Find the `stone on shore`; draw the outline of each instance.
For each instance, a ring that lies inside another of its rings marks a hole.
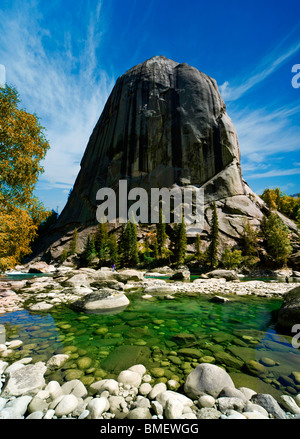
[[[117,379],[119,383],[123,383],[125,385],[130,385],[135,387],[139,387],[142,379],[140,374],[136,372],[129,370],[124,370],[119,374]]]
[[[193,405],[193,401],[185,395],[169,390],[157,394],[156,399],[162,406],[164,408],[166,407],[167,401],[172,400],[178,400],[183,406],[187,406],[190,407]]]
[[[179,419],[183,413],[184,406],[183,405],[178,399],[168,399],[166,402],[165,411],[165,415],[166,419]]]
[[[227,281],[239,280],[239,278],[236,272],[232,270],[227,270],[217,269],[207,273],[206,272],[206,276],[208,276],[208,278],[223,278]]]
[[[288,395],[282,395],[281,398],[281,404],[290,412],[294,414],[300,414],[300,408],[292,397]]]
[[[152,416],[150,412],[149,408],[143,407],[139,407],[130,411],[126,417],[126,419],[152,419]]]
[[[47,369],[43,362],[39,362],[32,365],[31,364],[23,367],[21,369],[13,371],[10,375],[9,379],[6,386],[1,395],[2,397],[11,396],[20,396],[25,394],[28,395],[33,396],[40,390],[44,387],[45,383],[44,374]]]
[[[102,392],[107,390],[111,395],[117,395],[119,390],[119,384],[116,380],[112,379],[105,379],[93,383],[90,385],[89,390],[91,394],[97,394],[95,393],[101,394]]]
[[[286,417],[285,413],[274,398],[271,395],[267,394],[256,394],[254,395],[253,395],[250,401],[263,407],[267,412],[271,414],[277,419],[286,419]]]
[[[28,272],[31,273],[51,273],[55,271],[56,270],[54,266],[53,265],[49,265],[45,262],[43,261],[39,261],[29,265]]]
[[[202,363],[195,368],[187,377],[185,382],[184,389],[185,393],[191,398],[195,399],[202,395],[202,393],[206,393],[216,398],[220,393],[224,387],[235,387],[233,382],[231,378],[228,373],[221,368],[215,365],[207,363]]]
[[[130,302],[124,293],[120,293],[112,289],[106,288],[96,292],[88,294],[74,302],[70,306],[74,309],[80,311],[103,311],[103,312],[111,310],[120,309],[127,307]]]
[[[55,415],[59,417],[61,417],[70,413],[74,410],[75,410],[78,404],[78,400],[76,396],[72,394],[68,394],[70,395],[65,395],[58,404],[55,409]]]
[[[109,403],[107,399],[108,398],[102,397],[98,398],[95,398],[91,400],[88,404],[87,409],[89,412],[88,418],[91,419],[99,419],[103,412],[106,411],[109,406]]]

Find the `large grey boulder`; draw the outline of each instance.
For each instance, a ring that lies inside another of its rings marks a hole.
[[[103,269],[97,271],[93,270],[93,272],[89,273],[82,274],[72,277],[68,282],[75,278],[75,280],[82,278],[85,283],[89,282],[91,286],[95,286],[100,283],[107,282],[114,282],[125,283],[135,281],[139,281],[144,280],[144,272],[138,270],[132,269],[126,269],[115,271],[109,270],[111,269]]]
[[[234,270],[217,269],[207,273],[205,274],[210,278],[218,278],[216,279],[222,278],[226,279],[228,281],[238,280],[239,278],[237,274]]]
[[[125,269],[119,271],[113,272],[112,277],[114,279],[120,282],[124,282],[125,283],[131,281],[139,281],[144,280],[144,273],[140,271],[132,269]]]
[[[48,265],[46,262],[42,261],[38,261],[29,265],[28,272],[31,273],[51,273],[56,271],[55,267],[52,265]]]
[[[292,327],[296,324],[300,324],[300,286],[294,288],[285,294],[283,303],[279,311],[278,316],[278,322],[280,326],[289,331],[291,331]]]
[[[5,398],[6,397],[26,395],[33,396],[40,390],[44,387],[45,383],[44,374],[46,372],[47,368],[43,362],[38,362],[38,363],[25,366],[20,369],[16,370],[11,373],[8,381],[6,386],[2,392],[1,396]]]
[[[156,400],[160,403],[163,408],[165,408],[168,401],[173,401],[177,400],[178,401],[184,406],[190,407],[193,405],[193,401],[191,399],[184,395],[170,390],[167,390],[160,393],[156,396]]]
[[[74,309],[80,311],[88,311],[92,312],[99,311],[106,312],[110,311],[123,309],[127,307],[130,302],[124,293],[120,293],[115,290],[110,289],[106,288],[93,293],[88,294],[74,302],[70,306]]]
[[[233,382],[231,378],[227,372],[221,368],[215,365],[207,363],[200,363],[187,377],[184,386],[184,391],[190,398],[195,399],[200,397],[204,393],[208,394],[216,398],[225,387],[235,387]]]

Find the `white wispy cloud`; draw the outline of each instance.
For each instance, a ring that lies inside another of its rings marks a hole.
[[[283,48],[285,41],[281,41],[276,48],[271,51],[271,53],[266,56],[253,68],[251,72],[235,79],[231,82],[227,80],[219,86],[220,92],[225,101],[234,101],[238,99],[248,91],[258,84],[265,80],[300,50],[300,41]],[[296,29],[291,31],[289,35],[284,40],[288,40],[291,34],[295,32]],[[297,28],[299,32],[299,26]]]
[[[283,169],[285,170],[279,169],[273,169],[269,171],[261,173],[252,174],[248,176],[248,179],[260,178],[264,178],[277,177],[295,175],[300,174],[300,168],[294,168],[290,169]]]
[[[81,43],[80,55],[72,53],[77,43],[74,35],[66,28],[63,46],[55,40],[55,34],[51,29],[42,27],[41,12],[37,1],[18,3],[8,11],[0,11],[0,61],[6,68],[6,82],[17,87],[23,104],[28,111],[36,113],[41,118],[40,123],[47,128],[46,135],[51,147],[43,164],[45,171],[40,180],[40,187],[46,189],[71,187],[79,170],[79,164],[93,128],[100,114],[115,81],[99,68],[97,57],[97,52],[101,44],[101,2],[94,2],[92,8],[87,14],[87,21],[84,35],[80,35]]]
[[[238,135],[241,152],[243,172],[248,176],[257,175],[257,168],[264,172],[270,170],[270,166],[272,165],[283,156],[281,166],[287,167],[284,161],[284,157],[286,153],[298,151],[299,147],[300,130],[294,119],[296,118],[300,111],[300,106],[273,109],[268,107],[257,109],[234,107],[228,110],[233,121]]]

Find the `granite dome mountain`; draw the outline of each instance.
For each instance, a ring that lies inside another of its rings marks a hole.
[[[96,193],[102,187],[111,187],[117,191],[120,178],[128,181],[128,190],[134,187],[142,187],[148,190],[152,187],[195,186],[204,188],[206,212],[204,234],[208,232],[211,212],[210,205],[214,200],[217,206],[221,236],[221,242],[234,243],[241,233],[245,215],[254,226],[259,224],[265,206],[262,200],[254,193],[243,179],[240,162],[240,151],[237,134],[229,116],[215,80],[185,63],[179,63],[162,56],[156,56],[132,68],[118,78],[99,119],[91,135],[81,162],[81,168],[68,201],[51,235],[50,253],[53,258],[59,254],[66,237],[76,226],[80,231],[96,225]]]

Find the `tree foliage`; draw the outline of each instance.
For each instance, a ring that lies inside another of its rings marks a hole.
[[[218,264],[218,255],[219,233],[219,228],[217,211],[215,201],[212,206],[212,215],[210,235],[210,243],[207,249],[206,254],[207,260],[211,268],[215,268]]]
[[[95,236],[95,246],[96,252],[99,258],[100,264],[101,265],[105,264],[105,263],[109,256],[109,248],[108,231],[108,227],[107,222],[102,222],[98,224],[97,230]]]
[[[292,250],[291,242],[289,238],[289,231],[288,227],[284,224],[280,217],[275,213],[271,213],[268,217],[264,216],[261,223],[261,227],[262,233],[266,242],[267,251],[269,256],[274,263],[279,266],[283,266],[286,265],[288,258],[291,254]]]
[[[225,269],[231,269],[239,267],[242,264],[243,260],[242,251],[237,249],[233,250],[227,245],[224,250],[221,257],[221,262]]]
[[[187,238],[185,224],[184,220],[182,217],[182,222],[174,225],[173,233],[174,249],[173,251],[174,261],[177,265],[183,264],[185,260],[186,253],[187,247]]]
[[[76,227],[73,232],[71,242],[70,241],[69,255],[73,255],[77,253],[78,247],[78,231]]]
[[[277,210],[289,218],[300,224],[300,197],[296,198],[285,194],[278,188],[274,189],[266,189],[261,196],[261,197],[265,202],[269,208],[273,210]]]
[[[95,239],[94,235],[90,236],[90,234],[87,239],[83,253],[81,256],[82,264],[87,266],[91,263],[93,259],[97,257],[97,255],[95,245]]]
[[[36,235],[39,224],[46,219],[49,214],[33,194],[39,176],[43,169],[39,162],[44,158],[49,146],[43,132],[44,128],[40,125],[37,116],[29,113],[19,107],[20,100],[17,90],[7,85],[0,88],[0,247],[0,271],[10,267],[21,261],[23,257],[31,252],[30,244]]]
[[[111,234],[113,235],[109,236],[108,241],[109,251],[111,264],[113,265],[114,263],[115,267],[118,267],[119,265],[119,251],[118,242],[115,234]]]
[[[137,266],[139,259],[138,254],[137,231],[137,225],[129,220],[126,224],[122,224],[122,228],[120,237],[119,242],[119,248],[120,258],[122,265],[127,266]]]
[[[259,262],[258,251],[258,233],[250,223],[246,217],[243,226],[243,231],[241,235],[241,241],[242,253],[244,261],[245,266],[249,267],[253,267],[255,265]]]

